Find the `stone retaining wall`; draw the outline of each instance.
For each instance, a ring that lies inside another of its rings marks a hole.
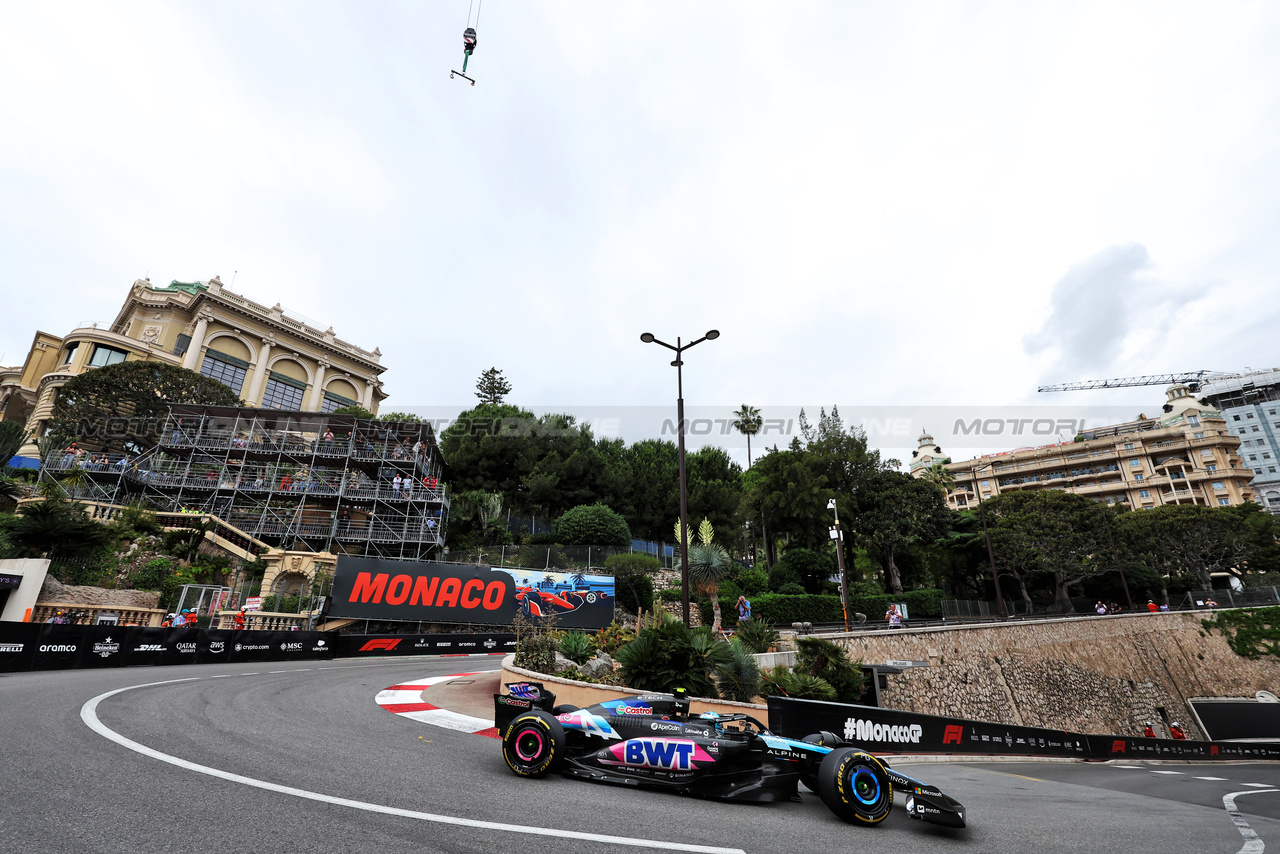
[[[1181,721],[1191,738],[1200,738],[1186,700],[1199,697],[1252,697],[1258,689],[1280,693],[1280,661],[1244,659],[1232,652],[1222,635],[1208,633],[1201,625],[1205,612],[1173,612],[973,626],[827,635],[866,664],[882,664],[889,660],[927,660],[931,666],[910,668],[889,678],[883,701],[888,707],[924,713],[1085,732],[1140,735],[1145,721],[1162,722],[1157,707],[1163,707],[1169,720]]]

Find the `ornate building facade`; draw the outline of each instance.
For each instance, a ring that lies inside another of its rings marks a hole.
[[[162,361],[194,370],[228,385],[248,407],[326,413],[343,406],[356,405],[375,413],[384,397],[379,348],[369,351],[338,338],[331,326],[322,330],[286,312],[278,303],[270,308],[226,289],[217,276],[209,280],[155,287],[146,278],[134,282],[120,311],[110,324],[86,323],[62,337],[38,331],[22,366],[0,367],[0,420],[24,422],[33,439],[18,453],[29,460],[39,455],[34,440],[43,435],[60,388],[77,375],[94,368],[125,361]]]
[[[1165,504],[1191,503],[1207,506],[1228,506],[1256,500],[1250,482],[1255,473],[1243,464],[1238,452],[1241,442],[1219,410],[1197,400],[1186,386],[1176,385],[1167,389],[1164,415],[1085,431],[1076,441],[952,462],[925,432],[909,466],[912,476],[921,477],[933,464],[942,464],[956,482],[947,497],[948,506],[958,510],[976,506],[980,498],[984,501],[1002,493],[1015,490],[1060,489],[1110,504],[1121,503],[1138,510]]]

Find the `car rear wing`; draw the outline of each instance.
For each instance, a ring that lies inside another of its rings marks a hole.
[[[505,683],[506,693],[494,694],[495,712],[495,725],[500,734],[506,731],[512,720],[521,713],[533,709],[538,709],[550,712],[555,708],[555,694],[545,689],[542,683],[536,682]]]

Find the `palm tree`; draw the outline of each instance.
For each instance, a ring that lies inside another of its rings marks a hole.
[[[751,468],[751,436],[759,431],[762,425],[762,419],[758,409],[744,403],[739,410],[734,412],[735,419],[732,426],[747,437],[748,453],[748,468]]]
[[[946,468],[944,463],[934,463],[920,475],[920,479],[933,485],[941,491],[944,497],[950,494],[956,487],[956,479],[953,473]]]
[[[716,628],[721,625],[721,610],[718,598],[718,584],[733,570],[733,563],[724,547],[713,542],[714,532],[708,520],[704,518],[698,529],[699,542],[689,544],[689,579],[699,591],[709,596],[711,600]],[[684,568],[678,564],[677,569]]]

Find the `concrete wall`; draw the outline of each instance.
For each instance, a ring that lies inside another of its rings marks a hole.
[[[34,608],[46,578],[50,561],[46,559],[9,559],[0,561],[0,573],[7,575],[20,575],[23,579],[19,587],[10,591],[2,613],[0,613],[0,620],[17,622],[23,621],[29,610]]]
[[[867,664],[882,664],[891,659],[929,661],[930,667],[915,667],[889,677],[884,702],[890,708],[1007,723],[1087,732],[1140,735],[1144,721],[1162,722],[1156,707],[1163,707],[1169,719],[1181,722],[1193,738],[1198,737],[1186,700],[1197,697],[1252,697],[1257,690],[1280,692],[1280,661],[1243,659],[1231,651],[1222,635],[1208,633],[1199,623],[1208,612],[1158,613],[966,627],[925,629],[829,636]]]

